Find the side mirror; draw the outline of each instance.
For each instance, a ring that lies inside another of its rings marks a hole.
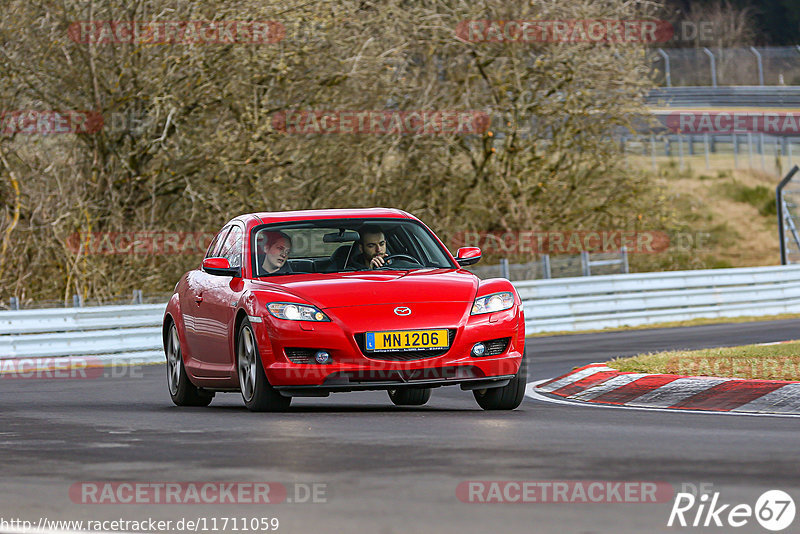
[[[463,247],[458,249],[457,253],[456,258],[457,263],[461,266],[467,266],[475,264],[480,261],[481,257],[481,252],[480,248],[476,247]]]
[[[241,277],[241,270],[239,267],[233,268],[230,265],[228,259],[219,257],[207,258],[203,260],[202,269],[209,274],[217,276],[222,276]]]

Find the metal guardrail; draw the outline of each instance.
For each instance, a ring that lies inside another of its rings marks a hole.
[[[83,308],[37,309],[0,312],[0,359],[34,358],[38,359],[77,356],[89,356],[97,360],[135,360],[139,362],[160,361],[164,359],[160,332],[166,303],[154,305],[126,305]]]
[[[785,313],[800,313],[800,266],[768,267],[662,272],[523,282],[514,283],[524,303],[527,333],[555,331],[574,331],[624,326],[634,326],[706,318],[773,315]]]
[[[527,333],[555,331],[574,331],[622,326],[634,326],[700,318],[774,315],[784,313],[800,313],[800,265],[785,266],[609,275],[514,282],[524,304]],[[0,312],[0,359],[47,358],[82,356],[111,360],[163,361],[160,327],[165,304],[13,311]]]
[[[651,107],[704,108],[729,107],[748,108],[752,107],[787,108],[795,108],[800,107],[800,86],[733,86],[723,87],[692,86],[686,87],[658,88],[650,92],[646,99],[647,105]],[[797,62],[800,64],[800,55]]]

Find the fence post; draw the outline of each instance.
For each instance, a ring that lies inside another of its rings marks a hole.
[[[500,261],[501,273],[501,277],[510,280],[510,272],[508,259],[504,258],[503,257]]]
[[[739,149],[738,142],[738,134],[733,133],[733,148],[735,164],[735,168],[738,168],[738,153]]]
[[[783,189],[800,169],[800,168],[795,165],[782,180],[776,188],[776,202],[780,247],[781,265],[787,265],[788,261],[788,257],[786,247],[785,229],[784,228],[786,214],[784,212],[785,205],[782,193]]]
[[[134,290],[133,291],[133,296],[132,298],[133,304],[142,304],[143,302],[142,290],[138,290],[136,289]]]
[[[752,133],[748,131],[747,133],[748,153],[748,162],[751,169],[753,168],[753,156],[752,137]]]
[[[549,254],[543,254],[541,260],[542,264],[543,278],[548,279],[552,278],[550,258]]]
[[[663,58],[665,62],[665,69],[666,83],[667,87],[672,87],[671,80],[670,59],[667,53],[664,52],[663,49],[659,48],[658,51]],[[800,49],[800,46],[797,47]]]
[[[759,81],[759,85],[763,86],[765,85],[764,80],[764,76],[762,58],[761,54],[753,47],[751,45],[750,50],[753,52],[757,59],[758,75]]]
[[[9,302],[9,306],[10,310],[19,310],[19,302],[17,298],[15,297],[10,297]]]
[[[679,155],[679,159],[680,163],[679,168],[682,172],[685,168],[684,161],[683,139],[681,134],[678,134]]]
[[[709,152],[709,138],[708,134],[704,134],[703,137],[704,146],[704,150],[706,169],[710,169]]]
[[[650,138],[651,152],[651,156],[653,171],[655,172],[658,170],[656,160],[656,145],[654,136],[651,133]]]
[[[581,258],[582,276],[591,276],[591,272],[589,260],[589,253],[586,251],[581,251]]]
[[[627,246],[622,246],[620,251],[621,257],[622,274],[629,274],[629,268]]]
[[[712,86],[716,88],[717,86],[717,80],[716,67],[715,58],[712,52],[706,47],[703,48],[704,52],[708,55],[710,59],[710,63],[712,80]]]
[[[82,307],[83,301],[82,303],[82,299],[79,294],[74,294],[73,297],[73,307]]]

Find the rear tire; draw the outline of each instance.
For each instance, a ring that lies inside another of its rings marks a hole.
[[[478,390],[473,391],[475,399],[481,408],[485,410],[512,410],[518,407],[523,400],[527,383],[527,359],[524,351],[518,372],[507,385],[502,387]]]
[[[181,346],[176,326],[173,321],[170,326],[165,345],[165,351],[167,363],[167,377],[168,389],[172,402],[178,406],[208,406],[215,394],[197,388],[189,379],[183,363]]]
[[[256,412],[271,412],[287,410],[291,402],[291,397],[286,397],[282,395],[270,385],[265,374],[251,324],[248,319],[244,319],[239,329],[237,348],[237,370],[243,400],[248,410]]]
[[[420,406],[426,404],[429,400],[431,396],[431,388],[403,388],[401,389],[392,389],[388,390],[389,397],[394,404],[398,406]]]

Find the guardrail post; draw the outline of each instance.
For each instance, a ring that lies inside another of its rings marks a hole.
[[[82,303],[82,299],[79,294],[74,294],[73,297],[73,307],[82,307],[83,301]]]
[[[622,246],[620,251],[621,259],[621,266],[623,274],[629,274],[629,268],[627,246]]]
[[[691,156],[695,155],[694,138],[693,134],[688,136],[689,155]]]
[[[709,56],[710,60],[710,64],[712,80],[712,87],[717,87],[717,78],[715,58],[712,52],[706,47],[703,48],[704,52]]]
[[[739,142],[738,138],[738,134],[733,133],[733,148],[735,164],[735,168],[738,168],[738,155],[739,149],[738,142]]]
[[[788,166],[791,168],[793,165],[792,144],[792,140],[791,138],[787,138],[787,151],[786,149],[788,160]]]
[[[759,81],[759,85],[763,86],[765,85],[764,80],[764,76],[762,58],[761,54],[755,48],[751,46],[750,49],[753,52],[757,59],[758,75]]]
[[[550,258],[549,254],[543,254],[541,260],[542,266],[543,278],[548,279],[552,278]]]
[[[683,142],[682,135],[680,134],[678,135],[679,155],[679,162],[680,160],[679,168],[682,172],[683,171],[685,167],[684,162],[684,157]]]
[[[591,276],[591,270],[590,266],[589,253],[586,251],[581,251],[581,258],[582,276]]]
[[[510,272],[508,259],[504,258],[500,259],[501,277],[510,280]]]
[[[142,304],[143,302],[142,290],[133,290],[133,294],[132,301],[133,304]]]
[[[9,306],[10,310],[15,310],[13,311],[19,310],[19,302],[17,298],[15,297],[10,297],[9,302]]]
[[[759,134],[759,150],[761,161],[761,165],[763,171],[766,167],[765,156],[765,151],[764,134],[763,132]]]
[[[753,154],[752,137],[752,133],[748,131],[747,133],[748,155],[748,159],[749,167],[753,169]]]
[[[709,138],[708,134],[704,134],[703,136],[704,146],[704,150],[706,169],[710,169],[709,152]]]

